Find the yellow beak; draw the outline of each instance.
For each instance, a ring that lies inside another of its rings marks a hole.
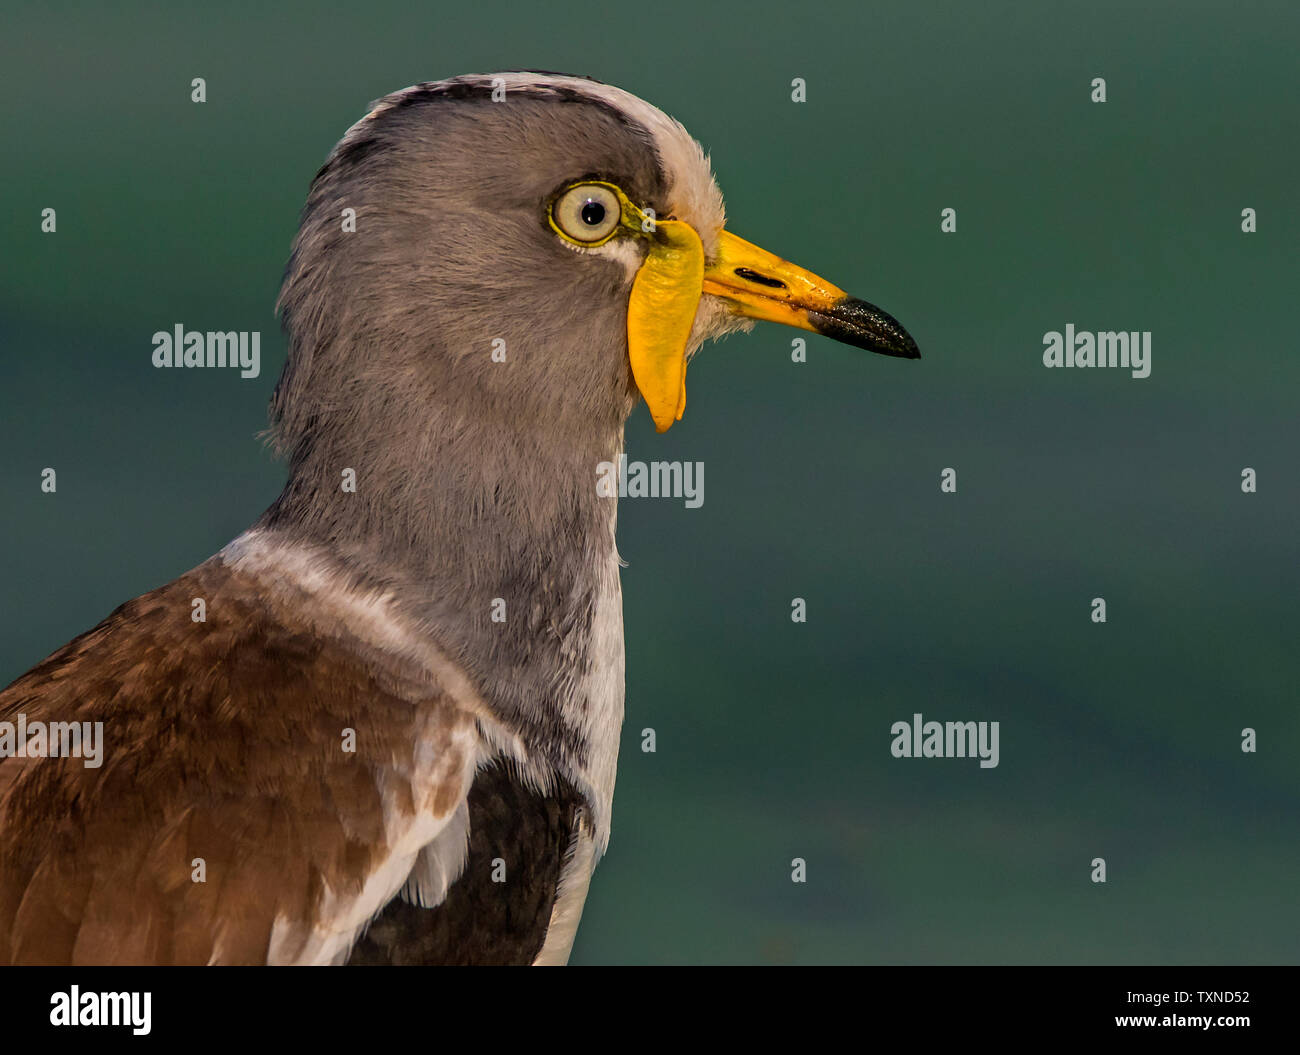
[[[681,221],[657,221],[648,254],[633,283],[628,313],[629,350],[633,374],[659,432],[665,432],[685,411],[686,347],[702,293],[723,299],[732,314],[780,323],[827,335],[835,340],[886,355],[914,359],[921,356],[914,340],[893,317],[870,304],[857,299],[818,276],[725,231],[721,232],[713,261],[706,263],[700,238],[691,226]]]

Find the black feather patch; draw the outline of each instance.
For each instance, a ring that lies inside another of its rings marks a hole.
[[[394,897],[354,947],[348,965],[525,965],[533,963],[544,943],[566,852],[570,845],[583,801],[576,790],[562,781],[546,797],[527,787],[508,766],[499,764],[479,771],[469,792],[470,848],[464,872],[438,907],[423,908]],[[504,882],[493,880],[503,872]]]

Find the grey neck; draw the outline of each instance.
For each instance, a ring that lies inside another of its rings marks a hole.
[[[588,698],[595,688],[608,693],[613,672],[593,670],[595,664],[616,664],[619,719],[622,705],[621,605],[616,656],[609,656],[608,611],[610,590],[617,602],[616,499],[597,495],[597,465],[617,460],[624,440],[621,418],[560,437],[538,435],[535,426],[480,409],[469,415],[449,405],[427,405],[404,421],[353,419],[348,430],[322,430],[292,452],[290,477],[284,491],[256,526],[329,549],[363,582],[390,591],[398,611],[461,665],[499,718],[527,747],[560,769],[582,775],[591,760],[592,710],[614,704]],[[355,492],[344,484],[347,469],[355,471]]]

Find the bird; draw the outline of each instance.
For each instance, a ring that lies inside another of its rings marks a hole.
[[[7,686],[0,700],[0,962],[15,964],[565,964],[570,956],[593,871],[609,842],[625,680],[616,496],[597,493],[597,465],[619,459],[627,420],[643,401],[658,433],[684,417],[687,363],[703,343],[766,319],[893,358],[918,359],[917,343],[891,315],[730,232],[708,155],[680,123],[631,93],[589,77],[510,70],[425,82],[383,97],[340,139],[312,181],[276,304],[288,351],[270,403],[270,441],[288,464],[284,491],[248,529],[190,572],[123,605]],[[76,756],[68,733],[103,731],[100,759]]]

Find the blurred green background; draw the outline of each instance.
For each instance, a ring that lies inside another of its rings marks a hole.
[[[285,348],[271,311],[298,213],[317,165],[372,98],[417,81],[521,66],[591,74],[635,92],[682,120],[711,152],[734,230],[898,315],[923,347],[919,364],[869,356],[808,334],[808,363],[790,362],[791,331],[769,326],[706,348],[691,369],[690,413],[661,438],[640,407],[627,428],[631,458],[704,460],[705,505],[626,500],[619,514],[628,650],[627,716],[611,850],[597,872],[573,962],[1232,963],[1300,960],[1300,721],[1297,717],[1297,327],[1300,14],[1294,3],[879,3],[414,4],[370,1],[285,7],[256,3],[7,4],[1,41],[0,490],[0,685],[120,604],[196,565],[249,524],[277,494],[283,470],[257,440]],[[263,331],[262,377],[152,369],[150,334],[173,325]],[[919,711],[928,718],[1001,722],[1001,766],[891,758],[889,725]],[[1153,374],[1043,369],[1041,336],[1070,322],[1085,330],[1152,330]],[[58,495],[40,494],[42,467],[58,468]],[[940,494],[939,472],[957,468],[959,493]],[[1241,467],[1258,470],[1259,493],[1241,494]],[[1092,597],[1107,598],[1107,624],[1089,621]],[[58,234],[39,233],[45,206],[57,208]],[[790,622],[794,596],[808,599],[808,624]],[[1258,754],[1239,750],[1244,726],[1258,729]],[[1258,234],[1240,232],[1242,208],[1258,210]],[[807,79],[808,103],[790,102],[791,78]],[[807,859],[808,883],[790,882],[791,858]],[[1108,102],[1089,101],[1092,77],[1106,77]],[[942,208],[957,209],[958,233],[940,233]],[[207,104],[189,101],[194,76],[207,78]],[[1107,859],[1109,882],[1088,881],[1095,856]],[[644,727],[657,730],[657,753],[639,751]]]

